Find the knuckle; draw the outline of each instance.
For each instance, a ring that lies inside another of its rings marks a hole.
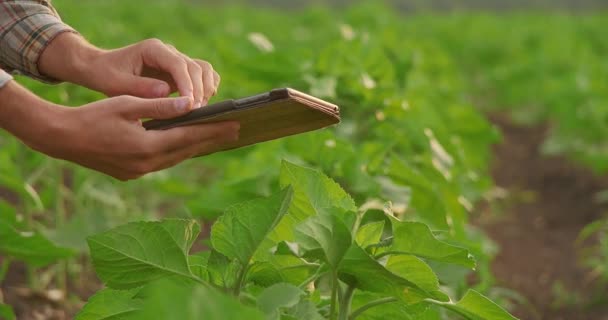
[[[206,70],[213,70],[213,66],[207,61],[201,60],[199,60],[198,63],[201,67],[202,68]]]
[[[153,105],[153,112],[156,116],[160,118],[161,117],[165,114],[165,109],[163,108],[163,104],[159,101],[161,100],[156,100],[158,101],[154,101],[152,107]]]
[[[202,73],[203,69],[199,64],[191,60],[188,62],[189,68],[190,68],[194,71],[198,73]]]
[[[147,39],[142,42],[145,46],[156,48],[154,47],[164,46],[164,42],[157,38],[149,38],[151,39]]]

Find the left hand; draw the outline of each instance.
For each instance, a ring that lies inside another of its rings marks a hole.
[[[216,94],[220,81],[220,76],[207,61],[189,58],[174,47],[156,39],[150,39],[125,47],[113,50],[102,50],[94,47],[86,42],[81,36],[70,33],[64,33],[57,37],[44,51],[39,61],[39,68],[42,73],[60,80],[73,82],[103,93],[109,96],[130,95],[146,98],[166,97],[173,92],[178,91],[180,95],[190,97],[194,102],[194,107],[206,105],[209,99]]]

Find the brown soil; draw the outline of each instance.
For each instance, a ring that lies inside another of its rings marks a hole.
[[[482,227],[501,249],[492,266],[500,286],[516,290],[526,298],[527,304],[518,304],[514,314],[522,319],[539,319],[564,320],[591,319],[595,320],[608,319],[608,307],[590,307],[591,299],[608,294],[607,290],[599,290],[591,279],[589,271],[581,266],[581,247],[574,244],[582,228],[608,211],[607,207],[594,201],[594,194],[608,187],[608,177],[599,178],[591,172],[561,157],[545,156],[540,154],[539,148],[548,131],[547,126],[531,127],[516,126],[504,116],[494,115],[489,118],[503,131],[504,141],[495,147],[492,174],[497,185],[509,191],[504,210],[499,216],[484,211],[475,223]],[[561,284],[565,288],[562,294],[555,294],[554,286]]]

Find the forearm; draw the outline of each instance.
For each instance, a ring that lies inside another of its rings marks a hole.
[[[60,80],[70,82],[90,88],[94,87],[93,82],[98,75],[91,74],[90,69],[91,63],[104,52],[104,51],[87,42],[82,36],[74,33],[63,33],[56,37],[47,47],[41,55],[38,66],[41,73],[49,77]]]
[[[21,140],[26,144],[34,149],[39,150],[40,137],[53,137],[50,139],[57,139],[54,129],[61,125],[56,120],[61,118],[57,116],[64,108],[48,102],[36,96],[18,84],[14,81],[9,81],[4,87],[0,88],[0,128],[7,131]]]

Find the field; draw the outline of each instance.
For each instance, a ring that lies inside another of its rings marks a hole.
[[[283,10],[247,5],[221,5],[182,1],[53,1],[64,20],[99,47],[115,48],[153,37],[171,43],[186,54],[210,61],[223,78],[217,101],[254,94],[278,87],[294,87],[340,105],[343,122],[332,128],[195,159],[127,183],[33,152],[3,131],[0,136],[0,319],[184,319],[603,319],[608,317],[608,245],[607,222],[603,217],[608,208],[608,61],[607,14],[600,10],[570,14],[562,11],[466,12],[423,12],[406,14],[373,1],[338,8],[315,6]],[[51,87],[19,76],[18,81],[49,101],[75,107],[104,97],[100,94],[67,83]]]

